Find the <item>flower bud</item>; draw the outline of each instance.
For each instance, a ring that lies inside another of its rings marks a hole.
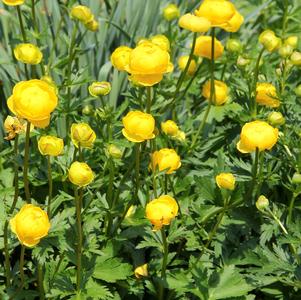
[[[284,124],[285,123],[285,119],[281,113],[279,112],[274,112],[276,111],[272,112],[271,112],[268,117],[268,122],[273,126],[279,126]]]
[[[216,176],[216,183],[220,189],[234,190],[235,186],[235,178],[233,174],[231,173],[220,173],[220,174]]]
[[[165,121],[167,122],[162,122],[161,125],[161,130],[167,135],[174,136],[178,133],[179,129],[177,125],[174,121],[170,120]]]
[[[177,6],[178,5],[172,4],[168,4],[163,10],[163,15],[165,20],[170,21],[171,21],[179,17],[180,16],[180,12]]]
[[[294,173],[293,177],[292,178],[292,183],[296,184],[300,184],[301,182],[301,174],[299,173]]]
[[[94,19],[94,17],[90,9],[86,6],[80,5],[76,5],[78,6],[74,6],[71,10],[71,17],[83,23],[84,24],[86,24],[90,22]]]
[[[239,56],[237,59],[237,66],[240,67],[245,67],[250,64],[250,59],[244,58],[243,56]]]
[[[301,97],[301,84],[299,84],[295,89],[294,91],[297,96]]]
[[[90,95],[94,97],[103,96],[104,96],[110,93],[111,89],[111,85],[109,82],[103,81],[101,82],[93,82],[88,88]]]
[[[226,49],[230,52],[236,53],[240,53],[242,50],[242,45],[240,41],[236,39],[228,39],[227,43],[226,44]]]
[[[92,20],[85,24],[85,27],[89,30],[93,32],[94,32],[98,31],[99,27],[99,23],[93,18]]]
[[[188,62],[189,58],[189,56],[181,56],[180,58],[179,56],[178,62],[179,68],[183,71],[184,71]],[[192,59],[187,70],[187,74],[191,76],[195,74],[197,68],[196,61],[193,59]]]
[[[301,52],[299,52],[295,51],[295,53],[294,51],[290,58],[290,62],[294,65],[297,66],[301,66]]]
[[[71,137],[72,141],[76,147],[79,147],[79,145],[84,148],[91,148],[96,138],[96,135],[92,128],[87,124],[85,123],[79,123],[75,124],[74,122],[71,127]]]
[[[94,107],[92,105],[88,104],[89,105],[85,105],[82,110],[82,114],[84,115],[88,115],[87,116],[92,114],[94,111]]]
[[[259,38],[259,42],[264,46],[267,51],[272,52],[278,49],[281,45],[281,39],[277,37],[273,31],[269,30],[266,30],[260,34]]]
[[[165,170],[166,174],[171,174],[178,169],[181,165],[181,161],[179,156],[174,149],[163,148],[163,149],[154,152],[151,156],[151,169],[154,171],[158,168],[160,172]]]
[[[123,153],[123,151],[115,145],[111,144],[107,147],[108,154],[112,157],[116,159],[120,159],[122,157]]]
[[[143,277],[147,277],[148,275],[148,266],[147,264],[143,264],[143,265],[136,267],[134,271],[135,277],[139,279],[139,278]]]
[[[172,136],[172,138],[178,141],[183,143],[183,141],[184,143],[186,139],[186,135],[184,131],[179,130],[177,134],[174,136]]]
[[[92,170],[91,169],[86,163],[76,161],[71,164],[68,174],[68,177],[70,181],[71,182],[75,185],[81,187],[89,185],[94,179],[94,175]]]
[[[16,234],[21,244],[28,247],[33,247],[39,243],[41,238],[45,237],[47,235],[51,225],[50,224],[47,213],[37,206],[30,204],[25,204],[17,214],[10,220],[10,224],[12,232]]]
[[[23,63],[28,64],[35,65],[40,63],[43,57],[43,55],[39,48],[36,46],[32,44],[28,43],[18,44],[14,49],[14,55],[17,60],[22,62]]]
[[[55,137],[56,136],[42,136],[38,141],[38,146],[39,150],[42,155],[57,156],[62,154],[64,148],[64,144],[63,139]]]
[[[256,202],[256,206],[259,211],[262,211],[266,209],[266,207],[267,209],[269,205],[269,201],[265,196],[261,195]]]
[[[298,36],[291,36],[287,38],[284,43],[287,45],[291,46],[293,49],[297,48],[298,42]]]
[[[286,58],[290,56],[293,52],[293,47],[292,47],[289,45],[284,44],[284,45],[280,47],[278,51],[279,55],[283,58]]]

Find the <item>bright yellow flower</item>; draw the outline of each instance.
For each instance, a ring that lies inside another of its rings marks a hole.
[[[17,117],[7,116],[7,117],[4,122],[4,128],[8,135],[9,136],[5,137],[6,140],[10,140],[15,138],[17,134],[24,133],[25,133],[27,125],[27,122],[22,119],[20,119]],[[31,126],[31,129],[33,129],[33,126]]]
[[[142,264],[144,265],[141,265],[135,268],[134,273],[136,278],[147,277],[148,275],[148,265],[146,264]]]
[[[85,163],[76,161],[71,164],[68,174],[68,177],[70,181],[71,182],[75,185],[82,187],[89,185],[94,179],[94,174],[90,167]]]
[[[56,107],[58,102],[58,99],[54,89],[47,83],[41,80],[33,79],[34,80],[22,81],[16,84],[13,89],[13,94],[8,98],[7,104],[10,110],[19,117],[26,119],[30,122],[36,127],[43,128],[49,125],[50,119],[50,115]]]
[[[94,19],[94,17],[89,7],[82,5],[78,5],[71,8],[71,17],[83,23],[84,24],[86,24],[90,22]]]
[[[90,95],[94,97],[103,96],[109,94],[111,90],[111,85],[109,82],[103,81],[101,82],[93,82],[88,88]]]
[[[278,129],[271,126],[267,123],[263,121],[254,121],[245,124],[242,129],[240,136],[240,140],[237,144],[237,148],[240,152],[245,153],[249,153],[254,152],[257,147],[259,151],[270,150],[276,143],[278,139]]]
[[[174,67],[170,61],[170,56],[168,52],[163,50],[158,46],[150,42],[145,41],[137,46],[131,53],[128,66],[124,67],[126,71],[132,75],[128,78],[133,82],[143,86],[152,86],[158,83],[163,79],[163,75],[172,71]]]
[[[42,136],[38,141],[38,146],[39,150],[42,155],[57,156],[62,154],[64,147],[64,143],[63,139],[55,137],[56,136],[51,136],[47,135],[49,136]]]
[[[39,48],[36,46],[32,44],[28,43],[24,43],[22,44],[18,44],[14,49],[14,55],[17,60],[22,62],[26,64],[31,64],[33,65],[38,64],[41,62],[43,55]]]
[[[151,36],[150,40],[152,43],[160,47],[162,50],[170,52],[170,43],[168,38],[164,35],[156,35],[152,37]]]
[[[180,23],[178,23],[180,27],[193,32],[197,32],[202,33],[206,32],[210,29],[211,25],[211,23],[208,19],[201,17],[196,16],[192,14],[188,13],[180,17],[179,22]]]
[[[277,97],[276,87],[273,85],[269,83],[257,83],[256,92],[256,102],[260,105],[264,105],[270,107],[275,108],[280,106],[280,102]]]
[[[147,140],[155,138],[155,133],[154,135],[155,127],[155,120],[152,115],[138,111],[130,111],[122,120],[122,121],[124,128],[122,129],[122,133],[129,141],[137,143]]]
[[[96,138],[96,135],[93,129],[86,123],[73,123],[71,127],[71,137],[72,141],[76,147],[79,147],[79,145],[83,148],[89,148],[93,147],[93,144]]]
[[[196,16],[207,18],[211,23],[213,27],[219,27],[229,32],[234,32],[238,31],[244,20],[243,16],[237,11],[234,5],[230,1],[224,0],[204,0],[202,4],[200,5],[199,9],[195,11]]]
[[[215,177],[216,181],[216,182],[219,188],[224,189],[230,190],[234,190],[235,186],[235,178],[233,174],[231,173],[221,173]]]
[[[228,99],[228,89],[227,85],[223,82],[218,80],[214,80],[215,90],[215,98],[212,102],[216,105],[219,106],[224,104]],[[211,81],[209,80],[203,85],[202,95],[208,100],[210,99],[211,91]]]
[[[188,54],[187,56],[183,56],[179,57],[178,62],[179,68],[183,71],[185,69],[189,59],[189,58]],[[196,61],[193,59],[192,59],[189,65],[187,72],[187,74],[191,76],[195,74],[197,67]]]
[[[121,46],[117,48],[116,48],[112,54],[111,57],[111,62],[114,67],[120,71],[125,71],[125,67],[128,66],[130,57],[130,55],[133,49],[126,46]]]
[[[266,30],[262,32],[259,37],[259,41],[264,47],[267,51],[272,52],[278,49],[281,45],[281,39],[277,37],[273,31],[269,30]]]
[[[292,36],[288,37],[285,41],[285,44],[290,46],[294,49],[297,48],[298,44],[298,36]]]
[[[8,5],[9,6],[15,6],[23,4],[25,1],[26,0],[2,0],[4,4]]]
[[[177,216],[178,212],[178,205],[174,198],[173,198],[168,195],[163,195],[158,198],[151,201],[146,205],[146,216],[154,226],[153,230],[159,230],[161,229],[163,225],[169,225],[173,219]]]
[[[209,36],[201,36],[196,39],[196,43],[194,53],[195,55],[206,58],[211,59],[212,55],[212,38]],[[220,57],[223,54],[224,48],[220,41],[215,38],[214,41],[214,58],[216,59]]]
[[[93,32],[94,32],[98,31],[99,27],[99,23],[93,18],[92,20],[85,24],[85,27],[89,30]]]
[[[36,245],[40,242],[40,239],[48,235],[48,232],[51,226],[48,218],[47,213],[40,208],[34,205],[30,204],[25,204],[21,209],[10,221],[11,230],[16,234],[21,244],[28,247],[32,247]]]
[[[180,12],[178,6],[174,4],[169,4],[163,9],[163,13],[164,19],[168,20],[166,21],[171,21],[179,17],[180,16]]]
[[[180,168],[181,164],[180,156],[178,155],[174,149],[163,148],[158,151],[155,151],[151,156],[151,167],[153,171],[157,169],[158,168],[160,172],[165,170],[166,174],[171,174],[176,170]]]
[[[170,120],[165,121],[167,122],[162,122],[161,124],[161,128],[163,132],[167,135],[174,136],[178,133],[179,129],[177,125],[174,121]]]

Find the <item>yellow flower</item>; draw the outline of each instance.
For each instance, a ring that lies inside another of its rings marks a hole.
[[[149,202],[146,206],[146,216],[149,220],[154,226],[154,230],[159,230],[161,229],[163,225],[169,225],[173,219],[177,216],[178,212],[178,205],[174,198],[173,198],[168,195],[163,195],[156,199],[155,199]]]
[[[150,42],[151,42],[156,45],[160,47],[162,50],[170,52],[170,43],[168,38],[164,35],[156,35],[150,38]]]
[[[151,156],[151,167],[153,171],[157,168],[158,168],[160,172],[165,170],[166,174],[171,174],[176,170],[180,168],[181,164],[180,156],[178,155],[174,149],[163,148],[158,151],[155,151]]]
[[[188,13],[180,17],[179,22],[180,23],[178,23],[180,27],[193,32],[197,32],[202,33],[206,32],[210,29],[211,25],[211,23],[208,19],[201,17],[196,16],[192,14]]]
[[[38,146],[39,150],[42,155],[57,156],[62,154],[64,148],[64,144],[63,139],[55,137],[56,136],[51,136],[47,135],[49,136],[42,136],[38,141]]]
[[[84,24],[86,24],[92,21],[93,21],[94,17],[89,7],[81,5],[77,5],[77,6],[72,7],[71,12],[71,17],[74,19],[76,19]]]
[[[121,46],[117,48],[116,48],[112,54],[111,57],[111,62],[114,67],[118,70],[121,71],[125,71],[125,67],[129,64],[130,55],[133,49],[126,46]]]
[[[178,62],[179,67],[183,72],[188,62],[189,58],[188,54],[187,56],[183,56],[179,57]],[[195,74],[197,67],[196,61],[193,59],[192,59],[189,65],[187,72],[187,74],[191,76]]]
[[[98,31],[99,27],[99,23],[93,18],[92,20],[85,24],[85,27],[89,30],[93,32],[94,32]]]
[[[237,148],[240,152],[245,153],[249,153],[254,152],[257,147],[259,151],[270,150],[276,143],[278,139],[278,129],[271,126],[267,123],[263,121],[257,121],[259,120],[247,123],[243,126],[240,136],[240,140],[237,144]]]
[[[177,134],[174,136],[172,136],[172,138],[180,142],[184,142],[186,138],[186,135],[184,131],[179,130]]]
[[[34,80],[22,81],[16,84],[13,89],[13,94],[9,98],[7,102],[9,109],[15,114],[19,117],[26,119],[30,122],[36,127],[43,128],[49,125],[51,112],[57,107],[58,99],[54,89],[47,83],[41,80],[33,79]]]
[[[9,6],[15,6],[23,4],[25,0],[2,0],[4,4],[5,4]]]
[[[275,108],[280,106],[280,102],[277,97],[276,87],[273,85],[269,83],[257,83],[256,92],[256,102],[260,105],[264,105],[270,107]]]
[[[115,145],[111,144],[107,147],[108,154],[112,157],[118,159],[120,159],[122,157],[123,153],[123,151]]]
[[[212,55],[212,38],[209,36],[201,36],[196,39],[196,43],[194,53],[195,55],[206,58],[211,59]],[[224,48],[220,41],[215,38],[214,41],[214,58],[216,59],[220,57],[223,54]]]
[[[38,64],[41,62],[43,55],[39,48],[36,46],[32,44],[28,43],[18,44],[14,49],[14,55],[17,60],[22,62],[26,64],[31,64],[33,65]]]
[[[7,116],[7,117],[4,122],[4,128],[8,135],[9,136],[5,137],[6,140],[10,140],[15,138],[17,134],[24,133],[25,133],[27,125],[27,122],[17,117]],[[32,130],[33,126],[31,126],[31,128]]]
[[[48,235],[48,232],[51,226],[48,218],[47,213],[40,208],[34,205],[30,204],[25,204],[21,209],[10,221],[11,230],[16,234],[21,244],[28,247],[32,247],[36,245],[40,242],[40,239]]]
[[[148,265],[146,264],[142,264],[144,265],[141,265],[135,268],[134,273],[136,278],[147,277],[148,275]]]
[[[109,94],[111,90],[111,85],[109,82],[103,81],[101,82],[93,82],[88,88],[90,95],[94,97],[103,96]]]
[[[277,37],[273,31],[269,30],[266,30],[262,32],[259,37],[259,41],[264,47],[267,51],[272,52],[278,49],[281,45],[281,39]]]
[[[90,167],[85,163],[76,161],[71,164],[68,175],[69,180],[75,185],[81,187],[89,185],[94,179],[94,174]]]
[[[73,123],[71,127],[71,137],[72,141],[76,147],[79,147],[79,145],[83,148],[91,148],[96,138],[96,135],[92,128],[86,123]]]
[[[158,83],[163,79],[163,75],[172,71],[174,67],[170,61],[170,56],[168,52],[163,50],[158,46],[150,42],[145,41],[137,46],[131,53],[128,66],[124,67],[126,71],[132,75],[128,78],[135,83],[144,86],[152,86]]]
[[[235,186],[235,178],[232,173],[221,173],[215,177],[216,181],[216,182],[219,188],[224,189],[230,190],[234,190]]]
[[[211,23],[213,27],[219,27],[229,32],[234,32],[238,31],[244,20],[243,16],[237,11],[235,7],[230,1],[224,0],[204,0],[202,4],[200,5],[199,9],[195,11],[196,16],[207,18]]]
[[[173,4],[169,4],[163,9],[163,13],[164,19],[168,20],[166,21],[171,21],[179,17],[180,16],[180,12],[177,6],[178,5]]]
[[[154,135],[155,127],[155,120],[152,115],[138,111],[130,111],[122,120],[122,121],[124,128],[122,129],[122,133],[129,141],[137,143],[147,140],[155,138],[155,133]]]
[[[275,112],[271,112],[268,117],[268,122],[273,126],[279,126],[284,124],[285,123],[285,119],[281,112],[279,112],[273,111]]]
[[[294,65],[297,66],[301,66],[301,52],[294,51],[296,52],[293,52],[290,58],[290,62]]]
[[[174,136],[178,133],[179,129],[177,125],[174,121],[170,120],[165,121],[167,122],[162,122],[161,124],[161,128],[163,132],[167,135]]]
[[[216,105],[219,106],[224,104],[228,99],[228,89],[227,85],[223,82],[222,81],[214,80],[215,92],[215,98],[212,102]],[[202,95],[208,100],[210,99],[211,91],[211,81],[209,80],[203,85]]]
[[[298,36],[292,36],[288,37],[285,41],[285,45],[289,45],[290,46],[294,49],[297,48],[298,44]]]

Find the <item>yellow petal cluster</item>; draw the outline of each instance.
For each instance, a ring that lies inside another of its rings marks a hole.
[[[263,105],[269,107],[275,108],[280,106],[280,102],[278,98],[276,88],[273,84],[267,83],[257,83],[256,90],[256,101],[259,105]]]
[[[32,247],[36,245],[40,242],[40,239],[48,235],[48,232],[51,226],[48,217],[47,213],[37,206],[30,204],[25,204],[21,209],[10,221],[11,230],[16,234],[21,244],[28,247]]]
[[[104,96],[110,93],[111,89],[111,85],[109,82],[103,81],[101,82],[93,82],[88,88],[90,95],[94,97],[103,96]]]
[[[215,179],[216,179],[216,184],[217,184],[219,188],[224,189],[230,190],[234,190],[235,186],[235,178],[233,174],[231,173],[221,173],[217,175]]]
[[[7,116],[7,117],[4,122],[4,128],[8,136],[4,138],[7,140],[10,140],[15,138],[17,134],[24,133],[25,133],[27,125],[27,122],[22,119],[20,119],[17,117]]]
[[[168,38],[164,35],[160,34],[161,35],[156,35],[150,38],[150,42],[151,42],[156,45],[160,47],[162,50],[170,52],[170,43]]]
[[[36,46],[32,44],[28,43],[24,43],[22,44],[18,44],[14,49],[14,55],[17,60],[22,62],[26,64],[33,64],[31,65],[39,64],[41,61],[43,57],[43,55],[39,48]]]
[[[48,135],[46,136],[42,136],[38,141],[38,148],[39,150],[42,155],[57,156],[62,154],[64,147],[64,143],[63,139],[54,136],[50,136]]]
[[[184,15],[179,19],[179,25],[180,27],[193,32],[197,32],[202,33],[206,32],[210,29],[211,25],[211,23],[208,19],[201,17],[196,16],[192,14],[189,13]]]
[[[77,5],[73,7],[72,8],[70,14],[71,14],[71,18],[72,18],[79,21],[84,24],[84,25],[88,30],[93,31],[97,31],[99,26],[98,22],[95,20],[94,16],[89,7],[82,5]]]
[[[89,148],[93,147],[94,142],[96,138],[96,135],[93,129],[86,123],[75,123],[71,125],[71,137],[72,141],[76,147]]]
[[[259,37],[259,41],[264,47],[267,51],[272,52],[278,49],[281,45],[281,39],[277,37],[273,31],[271,30],[266,30],[262,32]]]
[[[166,121],[161,123],[161,130],[167,135],[174,136],[178,134],[179,128],[177,124],[172,120],[168,120]]]
[[[158,198],[151,201],[146,205],[146,216],[149,220],[154,226],[153,230],[160,230],[163,226],[164,225],[169,225],[172,220],[177,216],[178,212],[178,205],[175,199],[168,195],[163,195]]]
[[[174,149],[164,148],[157,151],[155,151],[151,156],[151,167],[154,172],[157,168],[160,172],[165,170],[166,174],[170,174],[174,172],[175,170],[179,169],[181,165],[181,161],[180,157],[176,152]]]
[[[177,5],[170,3],[172,4],[168,4],[163,10],[163,13],[164,19],[168,20],[166,21],[171,21],[179,17],[180,16],[180,12],[178,7],[177,6]]]
[[[240,152],[245,153],[249,153],[253,152],[257,149],[260,151],[269,150],[277,143],[278,137],[278,129],[271,126],[267,122],[257,120],[252,122],[246,123],[242,128],[240,136],[240,140],[237,144],[237,148]]]
[[[187,56],[180,56],[178,60],[178,62],[179,68],[183,71],[184,71],[188,62],[189,58],[188,54]],[[187,70],[187,74],[191,76],[195,74],[197,67],[196,61],[193,58],[190,62],[189,66]]]
[[[211,59],[212,55],[212,37],[210,36],[201,36],[196,39],[196,46],[195,44],[194,54],[198,56],[203,57],[210,59]],[[224,47],[220,41],[215,38],[214,41],[214,58],[216,59],[220,57],[223,53],[224,49]]]
[[[214,80],[215,91],[214,96],[215,94],[215,99],[213,99],[213,103],[218,106],[222,105],[227,102],[228,98],[228,89],[227,85],[223,82],[218,80]],[[210,100],[211,90],[211,82],[209,79],[204,85],[203,87],[202,94],[207,100]]]
[[[136,267],[134,271],[135,277],[139,279],[139,278],[143,277],[147,277],[148,275],[148,264],[143,264],[143,265]]]
[[[25,1],[26,0],[2,0],[4,4],[8,5],[9,6],[15,6],[23,4]]]
[[[111,57],[111,62],[114,67],[118,70],[121,71],[125,71],[125,67],[128,66],[130,58],[130,55],[133,49],[129,47],[125,46],[121,46],[117,48],[116,48],[112,54]]]
[[[70,181],[71,182],[75,185],[82,187],[89,185],[94,179],[94,174],[90,167],[85,163],[76,161],[71,164],[68,174],[68,177]]]

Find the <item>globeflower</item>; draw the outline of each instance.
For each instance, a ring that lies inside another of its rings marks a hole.
[[[94,179],[94,175],[92,170],[91,169],[86,163],[76,161],[71,164],[68,174],[68,177],[70,181],[71,182],[75,185],[82,187],[89,185]]]
[[[196,39],[196,42],[194,52],[195,55],[206,58],[211,59],[212,55],[212,37],[210,36],[201,36]],[[214,59],[218,58],[223,54],[224,48],[220,41],[215,38],[214,39]]]
[[[125,67],[129,64],[130,55],[133,49],[129,47],[125,46],[121,46],[117,48],[116,48],[112,54],[111,57],[111,62],[114,67],[118,70],[121,71],[125,71]]]
[[[216,97],[212,97],[212,101],[215,105],[219,106],[222,105],[227,102],[228,98],[228,89],[227,85],[223,82],[218,80],[214,80],[215,91],[214,96]],[[207,100],[210,100],[211,90],[211,82],[209,79],[204,85],[203,87],[202,94]]]
[[[155,128],[155,120],[152,115],[138,111],[130,111],[122,120],[122,121],[124,128],[122,129],[122,133],[129,141],[133,142],[138,143],[142,142],[146,140],[153,139],[155,136],[154,132]]]
[[[94,17],[89,7],[82,5],[78,5],[71,8],[71,17],[83,23],[84,24],[86,24],[90,22],[94,19]]]
[[[55,137],[56,136],[51,136],[47,135],[49,136],[42,136],[38,141],[38,146],[39,150],[42,155],[57,156],[62,154],[64,148],[64,144],[63,139]]]
[[[221,173],[217,175],[215,179],[217,184],[220,189],[234,190],[235,186],[235,178],[233,174],[231,173]]]
[[[158,198],[151,201],[146,205],[146,216],[149,220],[154,226],[153,230],[157,231],[161,229],[164,225],[169,225],[173,219],[177,216],[179,207],[175,199],[168,195],[163,195]]]
[[[179,19],[179,25],[180,27],[193,32],[197,32],[202,33],[206,32],[210,29],[211,25],[211,23],[208,19],[201,17],[196,16],[192,14],[189,13],[184,15]]]
[[[101,82],[93,82],[88,88],[90,95],[94,97],[103,96],[104,96],[110,93],[111,89],[111,85],[109,82],[103,81]]]
[[[93,147],[94,142],[96,138],[96,135],[93,129],[86,123],[75,123],[71,125],[71,138],[74,145],[78,148],[79,146],[83,148],[89,148]]]
[[[160,172],[165,170],[166,174],[171,174],[175,171],[180,168],[181,164],[180,156],[178,155],[174,149],[164,148],[157,151],[155,151],[151,156],[151,169],[154,171],[158,168]]]
[[[148,265],[146,264],[142,264],[144,265],[141,265],[135,268],[134,273],[136,278],[147,277],[148,275]]]
[[[11,230],[17,235],[18,239],[22,245],[29,247],[33,247],[39,243],[41,239],[47,235],[51,225],[50,224],[47,213],[37,206],[30,204],[25,204],[21,209],[10,221]]]
[[[180,56],[178,60],[178,64],[180,69],[183,71],[184,71],[188,62],[189,58],[188,54],[187,56]],[[187,74],[191,76],[193,76],[195,74],[197,67],[196,61],[193,58],[190,62],[189,66],[187,70]]]
[[[5,4],[9,6],[15,6],[23,4],[25,0],[2,0],[4,4]]]
[[[276,87],[273,85],[269,83],[257,83],[256,90],[256,101],[259,105],[263,105],[269,107],[275,108],[280,106],[280,102],[277,97]]]
[[[200,5],[199,9],[195,11],[195,15],[208,19],[211,23],[211,27],[219,27],[229,32],[237,32],[242,24],[244,20],[243,16],[237,11],[234,5],[230,1],[224,0],[204,0],[202,4]]]
[[[40,63],[42,59],[43,56],[42,53],[38,47],[32,44],[28,43],[18,44],[14,49],[14,55],[17,60],[22,62],[26,64],[30,64],[35,65]]]
[[[278,49],[281,45],[281,39],[277,37],[273,31],[271,30],[266,30],[262,32],[259,37],[259,41],[264,47],[267,51],[272,52]]]
[[[275,145],[278,139],[278,129],[271,126],[267,122],[257,120],[252,122],[246,123],[242,128],[240,136],[240,140],[237,144],[237,148],[240,152],[245,153],[249,153],[253,152],[257,149],[260,151],[269,150]]]
[[[180,12],[178,6],[174,4],[169,4],[163,9],[163,13],[164,19],[168,20],[166,21],[171,21],[179,17],[180,16]]]
[[[170,52],[170,43],[168,38],[164,35],[156,35],[150,38],[150,42],[151,42],[156,45],[160,47],[162,50]]]
[[[167,120],[166,122],[162,122],[161,124],[161,128],[163,132],[167,135],[173,136],[177,135],[177,134],[179,130],[178,125],[172,120]]]

